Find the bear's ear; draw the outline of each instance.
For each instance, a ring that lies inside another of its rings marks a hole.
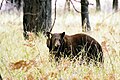
[[[65,32],[64,32],[62,33],[61,34],[62,39],[63,38],[65,34]]]
[[[49,38],[51,38],[51,33],[50,32],[46,32],[46,36]]]

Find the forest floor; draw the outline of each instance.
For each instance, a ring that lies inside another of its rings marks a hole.
[[[115,13],[111,12],[109,13],[101,12],[97,12],[94,10],[90,10],[90,26],[91,24],[92,31],[85,33],[95,38],[102,46],[104,54],[104,68],[102,67],[98,67],[91,65],[88,66],[84,65],[79,65],[79,61],[74,62],[74,63],[68,60],[68,58],[64,59],[61,60],[60,63],[56,63],[54,60],[50,62],[49,59],[49,54],[48,49],[46,45],[46,38],[40,33],[38,38],[33,33],[29,33],[30,37],[30,39],[28,40],[24,40],[23,35],[23,27],[22,23],[23,18],[22,15],[24,14],[17,12],[0,12],[0,73],[3,78],[3,80],[120,80],[120,19],[120,11],[119,11]],[[74,12],[66,13],[59,11],[59,13],[57,13],[56,22],[52,31],[53,32],[61,32],[65,31],[66,33],[67,34],[72,35],[70,34],[82,33],[81,22],[81,15],[78,13]],[[54,13],[52,17],[54,21]]]

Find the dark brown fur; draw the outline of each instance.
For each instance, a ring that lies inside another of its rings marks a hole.
[[[65,57],[67,56],[73,58],[71,59],[76,58],[78,58],[81,54],[81,59],[82,63],[84,59],[88,64],[91,60],[94,61],[96,65],[96,61],[97,62],[103,63],[103,54],[102,49],[99,43],[93,38],[88,35],[84,34],[80,34],[70,35],[72,36],[65,35],[65,32],[61,33],[55,33],[53,34],[49,32],[47,32],[47,38],[48,36],[47,43],[47,47],[49,48],[49,52],[54,55],[56,60],[57,60],[62,57],[61,56],[61,55]]]

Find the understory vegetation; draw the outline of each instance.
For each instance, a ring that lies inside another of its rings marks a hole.
[[[120,11],[119,11],[115,13],[95,12],[95,10],[90,10],[90,23],[92,30],[92,31],[85,33],[95,38],[101,45],[103,49],[104,55],[104,68],[102,67],[98,67],[91,65],[88,66],[84,65],[79,65],[79,61],[74,62],[74,63],[70,61],[66,58],[61,60],[60,63],[56,63],[54,60],[50,62],[49,59],[49,53],[48,49],[46,45],[46,37],[45,37],[40,33],[39,32],[39,37],[34,35],[33,33],[29,33],[30,37],[30,39],[28,40],[24,40],[23,33],[23,29],[22,20],[23,22],[22,12],[20,13],[12,11],[10,12],[0,12],[0,73],[3,78],[3,80],[120,80],[120,28]],[[80,14],[73,12],[64,14],[61,12],[62,13],[57,13],[56,20],[54,27],[52,31],[53,32],[61,32],[65,31],[68,35],[79,33],[82,33],[81,22],[81,18]],[[54,20],[54,15],[52,17]]]

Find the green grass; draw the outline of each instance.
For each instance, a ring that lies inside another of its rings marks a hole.
[[[25,41],[23,37],[22,12],[19,16],[16,12],[6,13],[0,13],[0,64],[0,73],[2,76],[4,80],[28,80],[29,77],[29,80],[66,80],[119,80],[120,78],[120,27],[120,12],[112,14],[113,13],[107,13],[101,12],[97,13],[96,14],[94,10],[92,11],[91,9],[90,16],[90,21],[92,29],[93,30],[87,33],[87,34],[93,37],[100,43],[100,44],[103,42],[107,43],[103,45],[104,57],[104,68],[98,67],[96,67],[92,65],[87,66],[83,65],[80,66],[78,62],[72,63],[74,62],[71,62],[67,59],[62,59],[60,63],[59,64],[54,62],[55,61],[49,62],[49,54],[48,49],[46,45],[46,38],[41,34],[39,34],[39,37],[35,37],[31,32],[31,40],[33,41]],[[80,14],[71,13],[69,14],[65,14],[59,13],[57,16],[55,25],[52,32],[61,32],[65,31],[67,33],[65,34],[70,34],[81,33],[82,29],[81,28],[81,19]],[[19,69],[15,69],[15,70],[11,69],[10,63],[14,63],[19,61],[21,60],[25,60],[28,65],[24,66]],[[34,60],[32,64],[32,61],[29,60]],[[108,49],[106,51],[105,47],[106,48]]]

